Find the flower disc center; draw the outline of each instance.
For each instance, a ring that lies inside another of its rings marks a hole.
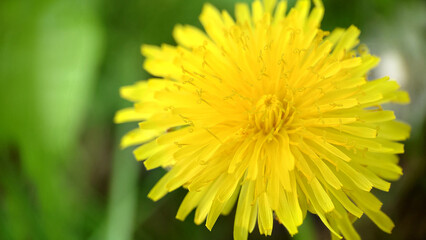
[[[268,133],[273,130],[277,132],[283,123],[285,112],[282,102],[278,99],[276,95],[267,94],[261,97],[259,101],[256,104],[253,120],[254,124],[258,130],[262,130],[263,132]]]

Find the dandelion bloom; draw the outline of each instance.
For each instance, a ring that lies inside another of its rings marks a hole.
[[[274,219],[283,224],[291,235],[296,234],[308,211],[317,215],[334,236],[350,239],[360,239],[351,223],[365,214],[384,231],[390,233],[394,224],[381,210],[382,203],[370,192],[373,188],[388,192],[390,185],[389,180],[396,180],[402,173],[396,154],[404,153],[403,144],[396,142],[408,138],[409,126],[395,120],[394,112],[381,109],[381,103],[409,103],[408,93],[399,90],[398,84],[387,77],[367,81],[367,73],[380,61],[362,46],[357,48],[360,31],[354,26],[329,32],[319,29],[324,10],[321,1],[316,1],[312,10],[308,0],[298,0],[296,6],[288,11],[286,1],[264,0],[254,1],[251,7],[242,3],[236,5],[235,20],[225,11],[221,12],[209,4],[205,5],[200,17],[205,32],[195,27],[178,25],[172,32],[178,46],[142,46],[142,54],[147,57],[143,67],[155,77],[121,89],[122,97],[135,103],[133,107],[121,110],[116,115],[116,122],[140,121],[139,127],[123,137],[122,147],[143,144],[134,151],[135,158],[143,161],[147,169],[161,167],[168,170],[150,192],[149,197],[155,201],[179,187],[189,189],[175,217],[182,220],[195,208],[195,224],[206,222],[207,229],[211,229],[220,215],[229,213],[236,204],[234,239],[246,239],[257,223],[260,234],[271,235]]]

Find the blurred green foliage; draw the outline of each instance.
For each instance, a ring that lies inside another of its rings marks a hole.
[[[31,1],[1,0],[0,5],[0,239],[109,239],[113,240],[140,239],[228,239],[232,238],[233,214],[220,219],[211,233],[203,226],[196,226],[189,217],[185,222],[175,221],[174,216],[186,191],[181,189],[154,203],[145,196],[162,174],[164,170],[145,171],[143,165],[134,160],[130,149],[122,150],[118,148],[119,138],[137,124],[113,125],[112,120],[115,111],[131,104],[119,98],[118,87],[150,77],[141,67],[143,60],[140,51],[140,44],[174,44],[171,34],[174,25],[180,23],[201,26],[197,20],[204,1],[196,0],[119,1],[115,0],[57,0]],[[414,135],[407,144],[407,153],[401,158],[406,175],[387,193],[379,196],[385,202],[385,212],[389,213],[397,224],[392,236],[383,234],[365,217],[356,223],[364,239],[423,239],[426,235],[426,219],[423,204],[426,198],[425,158],[425,135],[426,89],[425,85],[426,27],[426,3],[420,0],[393,1],[389,0],[324,0],[326,11],[323,26],[326,30],[355,24],[363,31],[362,40],[377,48],[377,54],[393,48],[403,58],[407,79],[406,89],[410,91],[413,103],[400,112],[401,117],[412,124]],[[328,238],[327,232],[316,218],[309,217],[296,239],[319,239]],[[233,10],[234,0],[210,0],[220,9]],[[290,237],[283,227],[276,225],[271,239],[285,239]],[[249,238],[256,239],[261,238],[256,231]]]

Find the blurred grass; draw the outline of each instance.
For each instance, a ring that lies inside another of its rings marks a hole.
[[[145,196],[162,174],[163,170],[146,172],[142,164],[134,160],[130,149],[122,150],[118,148],[120,136],[137,124],[113,125],[113,112],[130,104],[119,98],[118,87],[150,77],[141,68],[143,60],[140,51],[140,44],[174,44],[171,34],[174,25],[178,23],[200,26],[197,20],[204,1],[198,0],[119,1],[115,0],[74,1],[68,0],[21,1],[1,0],[0,6],[0,239],[232,239],[233,213],[220,219],[211,233],[205,227],[194,225],[190,216],[183,223],[173,218],[186,191],[180,189],[155,204]],[[426,4],[420,0],[395,1],[377,0],[325,1],[326,13],[322,27],[329,30],[354,24],[363,30],[361,40],[368,43],[375,54],[385,53],[389,49],[396,50],[403,58],[408,77],[406,89],[411,92],[412,104],[398,111],[398,115],[413,125],[413,137],[407,144],[407,152],[402,159],[405,175],[399,182],[395,183],[389,193],[378,195],[384,201],[385,211],[391,215],[397,225],[392,236],[381,233],[370,221],[363,218],[356,225],[364,239],[421,239],[426,236],[426,215],[422,203],[426,200],[425,155],[425,135],[426,89],[425,85],[426,27]],[[329,238],[328,233],[315,217],[309,217],[296,239],[318,239]],[[290,239],[289,235],[282,226],[276,225],[271,239]],[[232,12],[234,1],[212,0],[213,5]],[[250,239],[263,238],[255,230]]]

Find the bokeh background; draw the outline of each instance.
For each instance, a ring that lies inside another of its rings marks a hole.
[[[198,0],[141,0],[135,1],[99,0],[0,0],[0,239],[106,239],[111,240],[148,239],[232,239],[233,213],[220,219],[210,233],[204,226],[197,226],[192,222],[193,213],[184,223],[174,218],[186,190],[177,190],[155,204],[146,197],[149,190],[165,171],[160,169],[147,172],[141,163],[134,160],[131,149],[119,150],[119,138],[137,124],[113,125],[114,112],[131,104],[119,98],[119,87],[150,77],[142,68],[143,57],[139,54],[141,43],[156,44],[166,43],[174,44],[171,34],[174,24],[181,23],[199,26],[198,17],[204,1]],[[426,64],[426,0],[324,0],[326,12],[322,27],[327,30],[355,25],[362,30],[361,41],[368,44],[371,52],[381,57],[383,62],[371,73],[371,78],[387,75],[397,80],[403,88],[410,92],[412,103],[407,106],[384,106],[396,110],[398,118],[412,124],[412,135],[406,144],[406,153],[400,157],[405,175],[391,187],[390,193],[376,193],[384,203],[384,211],[390,215],[396,225],[392,235],[383,234],[366,216],[355,223],[356,227],[364,239],[426,239],[426,166],[425,162]],[[330,239],[329,233],[316,217],[309,215],[296,239]],[[234,0],[208,0],[219,8],[233,12]],[[270,239],[291,239],[284,227],[277,224]],[[256,228],[250,239],[262,239]]]

